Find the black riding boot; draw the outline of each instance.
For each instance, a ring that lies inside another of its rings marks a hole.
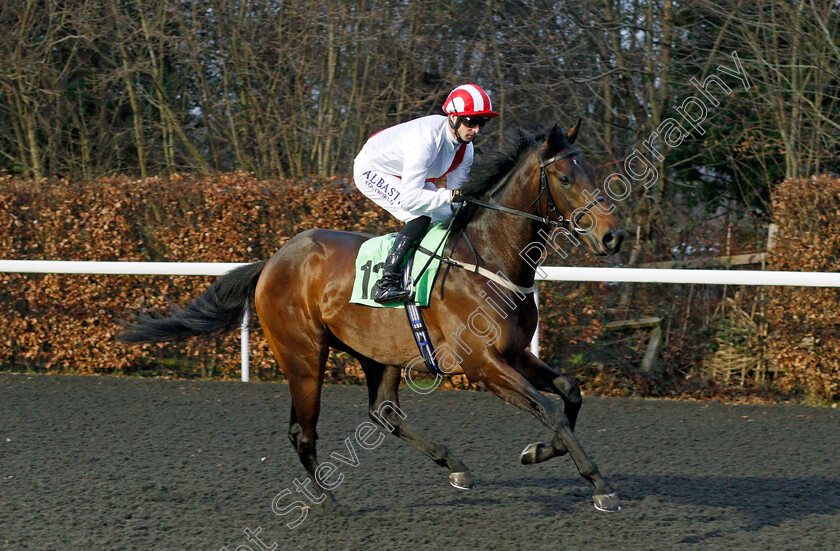
[[[391,250],[385,261],[384,272],[382,277],[378,283],[378,289],[373,297],[374,301],[381,304],[393,302],[405,302],[411,294],[409,290],[404,289],[402,284],[403,276],[403,268],[401,265],[407,255],[413,248],[416,242],[412,239],[401,233],[397,234]]]

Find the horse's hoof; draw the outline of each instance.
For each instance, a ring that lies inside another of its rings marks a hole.
[[[449,481],[452,486],[458,489],[467,490],[472,489],[474,485],[471,474],[468,472],[455,472],[449,474]]]
[[[533,464],[538,462],[537,457],[540,443],[532,443],[527,445],[520,455],[520,462],[525,465],[529,464]]]
[[[606,512],[619,512],[622,508],[616,491],[609,494],[594,495],[593,498],[595,508],[599,511]]]

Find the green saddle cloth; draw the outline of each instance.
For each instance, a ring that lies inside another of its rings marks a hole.
[[[396,234],[389,234],[383,236],[372,238],[364,242],[360,248],[355,264],[356,273],[350,302],[372,307],[403,307],[403,303],[378,304],[372,300],[376,285],[382,274],[385,260],[391,249]],[[415,282],[414,290],[415,294],[414,302],[419,306],[428,306],[435,277],[438,271],[440,263],[440,258],[433,258],[425,271],[420,277],[420,272],[429,260],[429,255],[418,249],[414,254],[412,269],[412,278]],[[447,230],[441,225],[433,225],[421,242],[421,247],[430,251],[436,251],[441,240],[445,238]]]

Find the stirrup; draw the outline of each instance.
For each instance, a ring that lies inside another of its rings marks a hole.
[[[373,297],[374,302],[381,304],[396,302],[404,303],[411,299],[412,294],[410,290],[404,289],[398,285],[392,286],[380,286],[379,288]]]
[[[399,274],[394,274],[386,273],[379,281],[377,290],[372,298],[376,303],[383,304],[394,302],[404,303],[411,299],[414,291],[410,288],[404,288],[401,284],[401,278]]]

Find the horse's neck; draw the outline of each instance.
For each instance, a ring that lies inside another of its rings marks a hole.
[[[479,254],[481,265],[495,272],[500,271],[515,284],[527,287],[533,285],[535,274],[534,264],[539,262],[537,250],[543,250],[546,238],[546,226],[535,220],[495,210],[484,209],[477,224],[469,224],[466,230],[467,235]],[[499,195],[498,204],[517,210],[530,213],[532,209],[531,203],[537,195],[538,179],[534,176],[521,175],[513,178]],[[531,258],[531,263],[527,262],[524,258]]]

